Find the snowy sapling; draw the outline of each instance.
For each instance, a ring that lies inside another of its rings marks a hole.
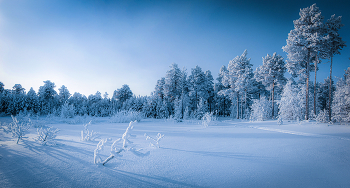
[[[154,138],[150,136],[145,133],[144,136],[146,136],[146,140],[150,140],[151,141],[150,144],[153,148],[154,147],[160,148],[160,146],[159,141],[165,136],[160,133],[158,133],[156,138]]]
[[[143,149],[135,149],[132,141],[129,140],[130,137],[135,137],[137,136],[133,135],[130,134],[133,128],[133,124],[137,122],[136,120],[130,122],[129,125],[124,133],[120,139],[115,140],[111,146],[111,149],[110,156],[105,160],[103,162],[99,154],[102,150],[103,152],[104,145],[106,142],[112,140],[110,139],[101,140],[98,144],[97,147],[94,152],[94,163],[96,164],[100,164],[105,165],[105,164],[116,156],[120,156],[121,158],[121,152],[131,151],[134,154],[138,156],[145,156],[149,155],[149,152],[145,153],[143,153],[139,152]]]
[[[27,120],[29,121],[23,121],[19,122],[16,117],[15,117],[11,115],[12,119],[12,122],[3,127],[4,131],[8,133],[12,133],[12,137],[17,139],[17,143],[16,141],[17,145],[20,139],[21,140],[26,133],[28,129],[32,126],[32,123],[30,119]]]
[[[38,128],[37,130],[38,136],[35,140],[42,144],[43,145],[56,145],[55,139],[59,130],[60,129],[55,129],[52,127],[41,127],[40,129]]]
[[[93,141],[99,136],[98,133],[97,133],[92,130],[90,131],[88,128],[89,125],[91,125],[91,120],[90,122],[84,125],[84,130],[81,131],[81,140],[84,141]]]

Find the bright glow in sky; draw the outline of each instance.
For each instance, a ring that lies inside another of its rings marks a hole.
[[[249,0],[223,1],[107,1],[36,0],[1,0],[0,5],[0,81],[4,83],[6,89],[10,89],[16,84],[21,84],[28,92],[31,86],[36,92],[45,80],[50,80],[56,84],[56,90],[65,84],[71,94],[79,92],[87,96],[98,91],[103,94],[107,92],[111,98],[114,90],[121,88],[123,84],[128,84],[135,95],[149,95],[153,91],[157,80],[164,76],[172,63],[177,63],[181,68],[186,67],[189,72],[198,64],[203,71],[210,70],[215,79],[222,65],[227,65],[229,61],[247,49],[254,69],[262,64],[262,57],[276,52],[286,58],[286,54],[281,48],[285,45],[289,31],[293,29],[293,21],[299,18],[299,10],[316,3],[326,20],[333,14],[343,17],[342,21],[344,26],[339,33],[350,46],[350,15],[349,10],[350,4],[348,0],[314,1],[305,0],[299,1],[253,1]],[[350,65],[350,54],[348,46],[341,51],[342,55],[336,55],[334,59],[333,75],[340,77],[344,74],[344,70]],[[325,59],[318,73],[319,81],[323,81],[329,74],[329,65]]]

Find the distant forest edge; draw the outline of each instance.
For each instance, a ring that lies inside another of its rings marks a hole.
[[[200,119],[207,113],[218,116],[228,116],[239,119],[264,120],[272,119],[287,120],[316,120],[322,122],[337,122],[346,123],[350,122],[350,67],[345,70],[344,77],[339,79],[335,85],[332,76],[333,56],[339,53],[346,45],[338,33],[342,26],[341,16],[334,16],[325,21],[318,7],[314,5],[300,10],[300,18],[294,21],[294,28],[288,35],[286,46],[282,47],[289,57],[286,61],[279,55],[274,53],[263,58],[263,64],[253,71],[247,51],[231,60],[227,66],[222,66],[215,83],[210,70],[203,72],[199,66],[192,68],[189,76],[185,68],[181,69],[175,63],[171,65],[165,76],[157,81],[154,91],[150,96],[134,96],[128,85],[124,85],[115,91],[110,99],[106,92],[103,96],[99,91],[87,97],[77,92],[72,95],[64,85],[56,91],[56,85],[48,79],[39,89],[37,94],[32,87],[28,92],[19,84],[15,84],[12,89],[4,89],[4,84],[0,81],[0,112],[1,116],[23,114],[52,115],[68,118],[85,115],[103,117],[112,116],[121,111],[136,112],[140,113],[145,117],[162,119],[170,117],[180,121],[184,119]],[[316,82],[318,66],[322,59],[330,59],[330,75],[322,82]],[[287,71],[292,75],[288,80],[284,75]],[[314,83],[310,79],[310,72],[314,72]]]

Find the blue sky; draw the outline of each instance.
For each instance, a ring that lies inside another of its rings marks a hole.
[[[35,0],[31,1],[15,0],[0,0],[0,81],[4,83],[6,88],[10,89],[16,84],[21,84],[28,92],[31,86],[37,91],[45,80],[50,80],[56,84],[56,90],[64,84],[71,93],[79,92],[87,96],[98,91],[102,93],[107,92],[111,98],[114,90],[121,88],[123,84],[128,84],[135,95],[149,95],[153,91],[157,80],[164,76],[172,63],[177,63],[181,68],[186,67],[188,72],[198,64],[203,70],[210,70],[215,79],[221,66],[227,65],[229,61],[247,49],[254,68],[262,64],[262,57],[276,52],[286,58],[286,54],[282,49],[286,42],[289,31],[293,29],[293,21],[299,18],[299,10],[316,3],[326,20],[333,14],[343,17],[342,21],[345,26],[341,29],[340,34],[349,46],[350,36],[350,4],[347,0],[339,1],[311,1],[307,0],[299,1],[252,1],[246,0],[230,1],[107,1]],[[334,59],[333,75],[340,77],[344,74],[344,70],[350,65],[350,52],[347,46]],[[324,60],[318,73],[319,81],[323,81],[329,74],[329,61]]]

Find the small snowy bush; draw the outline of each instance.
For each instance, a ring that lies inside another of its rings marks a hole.
[[[120,139],[115,140],[111,146],[111,150],[110,155],[107,159],[103,161],[100,155],[100,152],[104,150],[104,145],[106,142],[112,140],[110,139],[105,139],[100,141],[94,151],[94,163],[96,164],[100,164],[105,165],[105,164],[116,156],[122,156],[121,153],[122,152],[130,151],[134,154],[141,157],[149,155],[150,152],[144,153],[139,152],[143,149],[135,149],[132,141],[129,140],[130,137],[136,137],[135,135],[131,135],[131,132],[133,128],[133,124],[137,122],[138,121],[133,121],[129,123],[129,125],[124,133]]]
[[[98,133],[97,133],[92,130],[90,131],[88,128],[88,127],[91,123],[91,120],[89,123],[85,124],[84,125],[84,130],[81,131],[81,140],[84,141],[93,141],[99,136]]]
[[[270,101],[269,101],[264,97],[260,98],[262,99],[256,99],[252,100],[254,101],[252,105],[252,111],[250,119],[252,120],[261,121],[267,120],[272,118],[272,106]]]
[[[130,110],[128,111],[120,111],[116,113],[110,118],[110,122],[113,123],[125,123],[133,121],[135,121],[135,120],[139,122],[144,117],[142,113],[137,111]]]
[[[146,140],[150,140],[151,141],[150,144],[153,148],[154,147],[160,148],[160,146],[159,141],[165,136],[160,133],[157,134],[156,138],[151,137],[145,133],[144,136],[146,136]]]
[[[321,110],[317,116],[316,119],[317,122],[324,123],[328,123],[328,118],[329,120],[328,113],[328,112],[325,108],[324,110]]]
[[[42,127],[39,129],[38,127],[37,132],[38,136],[35,140],[39,142],[40,144],[45,145],[56,145],[56,141],[54,140],[56,137],[59,130],[52,127]]]
[[[25,121],[18,121],[17,118],[11,115],[12,119],[12,122],[5,125],[3,128],[5,132],[13,134],[12,135],[12,137],[17,139],[17,143],[16,141],[17,145],[20,139],[21,140],[26,133],[28,129],[32,126],[32,123],[30,119],[29,119]]]
[[[209,127],[208,126],[213,124],[217,119],[213,114],[213,111],[212,113],[208,113],[208,112],[204,114],[201,120],[202,120],[202,125],[204,125],[205,127]]]

